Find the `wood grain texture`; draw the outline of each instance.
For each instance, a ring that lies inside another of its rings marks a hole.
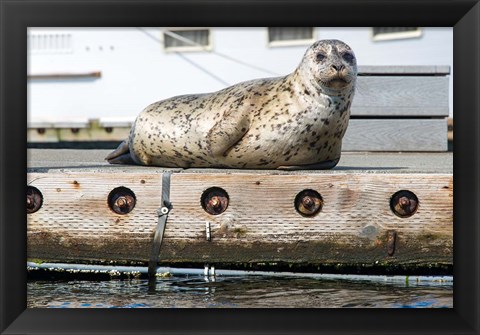
[[[342,151],[448,151],[447,124],[447,119],[353,119],[349,123],[343,142]]]
[[[168,218],[160,258],[167,263],[243,263],[276,262],[322,264],[375,264],[382,261],[391,264],[453,264],[453,179],[451,174],[327,174],[279,174],[255,171],[238,173],[225,172],[219,173],[173,173],[171,183],[171,198],[173,209]],[[157,223],[156,211],[160,204],[161,190],[161,174],[134,173],[122,174],[86,173],[27,173],[27,183],[38,188],[43,193],[44,203],[41,210],[27,216],[28,258],[54,261],[89,261],[143,262],[148,260],[154,230]],[[137,196],[137,205],[129,215],[116,215],[108,207],[106,199],[110,190],[119,186],[129,187]],[[416,194],[420,203],[418,210],[412,217],[402,219],[393,214],[388,205],[392,194],[400,189],[408,189]],[[224,188],[230,196],[229,206],[225,212],[216,216],[208,214],[201,208],[200,199],[203,191],[212,186]],[[316,189],[324,199],[324,207],[317,216],[308,218],[297,213],[294,207],[294,197],[304,189]],[[396,231],[397,239],[393,256],[388,256],[388,232]],[[205,221],[211,224],[211,242],[206,240]]]
[[[130,259],[130,252],[134,255],[147,255],[150,238],[157,221],[156,210],[159,206],[161,193],[161,174],[122,174],[108,173],[104,174],[87,172],[71,174],[64,173],[52,174],[28,174],[27,184],[38,188],[43,193],[43,204],[41,210],[27,217],[28,245],[29,250],[35,250],[33,254],[42,257],[43,251],[55,258],[68,260],[81,259]],[[130,215],[117,215],[108,207],[107,198],[111,190],[121,186],[129,188],[137,195],[138,199],[136,206]],[[142,250],[130,250],[140,243]],[[122,242],[127,242],[129,248],[123,248]],[[41,245],[38,249],[35,241]]]
[[[352,105],[352,116],[420,116],[424,117],[433,116],[448,116],[449,81],[449,77],[443,76],[367,76],[365,77],[358,77],[357,85],[354,99]]]
[[[400,118],[404,119],[427,118],[435,117],[436,118],[443,118],[449,115],[449,108],[447,104],[446,106],[439,106],[435,107],[429,106],[414,106],[410,107],[402,106],[352,106],[352,119],[366,117],[373,118],[377,117],[386,118]]]
[[[401,66],[393,65],[395,66],[369,65],[362,65],[358,67],[358,72],[360,76],[371,75],[378,75],[382,76],[395,75],[438,75],[442,76],[450,74],[450,66],[446,65],[419,65]]]

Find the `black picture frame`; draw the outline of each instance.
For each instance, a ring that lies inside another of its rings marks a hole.
[[[409,1],[392,0],[322,1],[290,0],[274,1],[258,0],[227,1],[223,0],[175,1],[122,0],[118,1],[57,1],[47,0],[25,1],[0,0],[0,72],[1,76],[0,87],[0,189],[1,248],[0,269],[0,331],[4,334],[106,333],[217,334],[241,333],[300,334],[304,333],[389,334],[419,333],[428,334],[478,334],[480,329],[479,316],[479,237],[479,176],[480,14],[480,4],[475,0],[439,1],[425,0]],[[388,26],[452,26],[454,31],[454,100],[455,122],[454,167],[454,308],[429,310],[371,309],[231,309],[221,310],[179,309],[120,310],[78,309],[63,310],[26,309],[26,222],[25,197],[27,96],[26,27],[57,26],[73,27],[92,26],[330,26]]]

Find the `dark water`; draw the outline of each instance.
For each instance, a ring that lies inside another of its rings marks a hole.
[[[281,307],[292,308],[296,307],[307,308],[370,308],[453,308],[453,283],[393,283],[301,278],[276,278],[256,276],[232,277],[221,276],[214,279],[198,276],[183,276],[181,277],[158,278],[154,287],[149,288],[148,280],[138,279],[95,281],[51,281],[31,280],[27,282],[29,308],[188,308],[192,307],[205,308],[272,308]]]

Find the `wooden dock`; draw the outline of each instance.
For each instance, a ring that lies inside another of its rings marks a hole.
[[[28,258],[40,261],[135,264],[148,262],[162,202],[162,177],[170,172],[170,197],[173,207],[168,216],[159,258],[163,264],[182,265],[216,264],[223,267],[310,271],[314,272],[415,273],[451,274],[453,263],[453,171],[452,154],[448,152],[448,96],[450,67],[446,66],[361,66],[359,70],[358,83],[349,126],[343,141],[343,155],[339,164],[334,170],[285,172],[273,170],[163,169],[154,167],[110,166],[103,159],[109,151],[95,150],[29,150],[29,167],[27,176]],[[125,139],[133,121],[100,119],[74,123],[30,123],[27,135],[31,144],[98,142],[113,142]]]
[[[41,192],[41,206],[36,212],[40,197],[30,194],[27,198],[28,242],[28,259],[38,261],[61,262],[137,264],[147,262],[150,256],[161,201],[163,173],[171,172],[170,199],[173,207],[168,217],[159,257],[161,264],[177,265],[208,264],[232,268],[280,269],[337,272],[375,272],[391,273],[423,269],[429,273],[451,274],[453,262],[453,153],[344,153],[338,166],[334,170],[285,172],[273,170],[167,169],[151,167],[109,165],[102,160],[109,150],[62,150],[28,149],[27,185]],[[211,198],[219,195],[213,191],[225,191],[225,197]],[[122,207],[119,214],[114,211],[116,205]],[[308,216],[318,207],[318,212]]]

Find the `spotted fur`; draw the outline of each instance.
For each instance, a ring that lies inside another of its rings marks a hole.
[[[210,94],[182,95],[151,104],[140,113],[131,130],[129,138],[106,158],[112,163],[129,163],[170,167],[214,167],[237,168],[332,168],[340,158],[342,139],[348,126],[351,104],[354,94],[357,72],[356,59],[349,46],[339,40],[321,40],[309,47],[297,69],[288,76],[247,81]]]

